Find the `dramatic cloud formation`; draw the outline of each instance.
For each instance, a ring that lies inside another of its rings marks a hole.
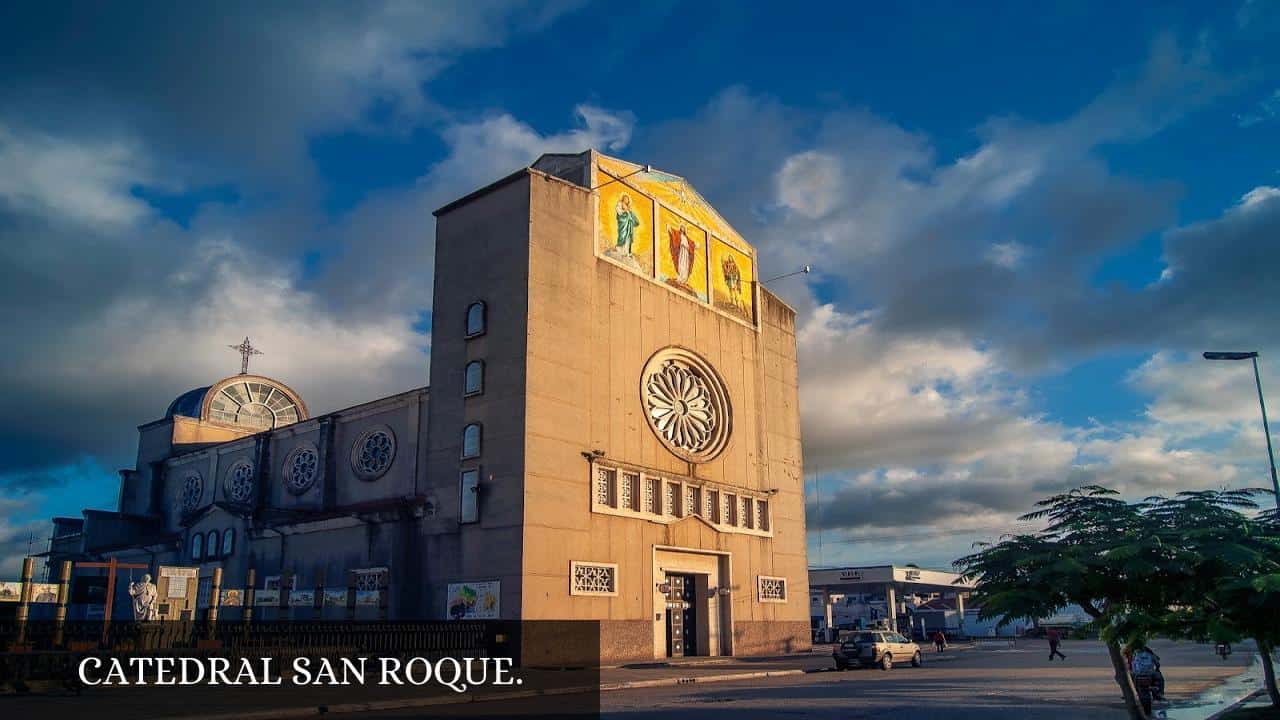
[[[802,105],[776,87],[719,86],[674,109],[636,92],[615,106],[587,88],[535,120],[502,106],[459,110],[432,92],[443,74],[474,56],[543,31],[573,5],[478,2],[461,5],[384,3],[281,5],[219,4],[216,21],[200,10],[157,3],[124,17],[100,7],[0,9],[0,36],[11,49],[0,97],[0,336],[6,348],[0,394],[15,399],[0,416],[0,563],[24,553],[30,533],[47,534],[46,513],[114,502],[115,467],[131,464],[136,424],[157,418],[176,394],[234,371],[238,359],[223,346],[248,334],[267,351],[254,367],[292,383],[318,413],[425,384],[428,376],[434,224],[430,211],[547,153],[597,148],[686,175],[758,248],[764,278],[811,264],[816,272],[771,286],[799,309],[802,408],[813,562],[911,561],[944,565],[974,540],[1009,529],[1038,497],[1085,482],[1109,484],[1135,495],[1194,487],[1265,485],[1261,434],[1249,367],[1199,360],[1203,349],[1280,350],[1267,332],[1280,312],[1274,269],[1280,261],[1280,190],[1257,178],[1241,182],[1238,201],[1184,221],[1178,215],[1187,187],[1117,160],[1117,150],[1152,143],[1242,86],[1217,60],[1221,52],[1244,53],[1248,44],[1159,34],[1136,64],[1054,114],[987,113],[958,147],[881,108],[829,99]],[[1138,397],[1129,416],[1098,421],[1064,417],[1036,391],[1038,381],[1120,352],[1139,358],[1120,371],[1117,389]],[[415,169],[404,178],[361,184],[339,204],[315,144],[348,136],[406,148]],[[1148,242],[1159,257],[1115,280],[1107,264]],[[1240,9],[1238,32],[1257,41],[1268,18],[1250,5]],[[1255,89],[1244,133],[1272,122]],[[620,44],[604,62],[608,72],[628,53]],[[1268,366],[1264,382],[1280,388],[1279,366]]]
[[[1280,255],[1280,205],[1269,188],[1254,189],[1215,219],[1174,228],[1177,187],[1128,177],[1113,169],[1102,151],[1107,144],[1141,142],[1232,88],[1234,82],[1216,72],[1202,48],[1186,52],[1167,36],[1153,43],[1147,62],[1061,122],[1047,124],[997,117],[978,129],[979,146],[950,160],[940,159],[928,139],[863,109],[810,112],[737,87],[723,92],[693,119],[638,133],[640,148],[683,156],[701,147],[703,159],[746,146],[745,167],[704,161],[688,174],[759,246],[765,267],[782,270],[812,263],[827,303],[814,300],[814,286],[786,280],[774,288],[801,310],[799,327],[806,468],[811,478],[809,519],[814,562],[914,560],[945,565],[969,541],[1006,531],[1036,498],[1087,482],[1103,483],[1137,496],[1194,487],[1269,486],[1253,385],[1245,367],[1205,366],[1197,351],[1216,346],[1280,350],[1260,329],[1280,310],[1280,297],[1269,290]],[[1097,354],[1136,349],[1155,353],[1129,377],[1129,390],[1147,399],[1147,412],[1126,422],[1077,426],[1049,419],[1024,390],[1028,382]],[[1137,288],[1096,283],[1093,277],[1105,257],[1151,233],[1162,233],[1164,270]]]

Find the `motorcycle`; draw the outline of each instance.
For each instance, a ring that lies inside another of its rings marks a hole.
[[[1155,677],[1151,675],[1134,676],[1134,681],[1138,696],[1139,701],[1146,715],[1150,716],[1152,712],[1153,701],[1156,695],[1155,690]]]
[[[1140,703],[1147,715],[1151,715],[1153,700],[1164,700],[1164,679],[1158,658],[1148,650],[1140,657],[1136,655],[1131,663],[1131,672]]]

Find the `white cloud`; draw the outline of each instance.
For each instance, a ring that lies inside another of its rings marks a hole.
[[[839,160],[831,155],[810,151],[786,157],[775,179],[779,203],[809,219],[823,218],[839,201],[845,192]]]
[[[1275,198],[1280,197],[1280,188],[1269,186],[1258,186],[1247,193],[1242,197],[1240,202],[1241,206],[1246,208],[1262,204],[1268,200]]]
[[[130,193],[132,186],[150,183],[152,176],[144,155],[135,144],[122,141],[100,140],[80,142],[68,142],[40,132],[18,132],[0,122],[0,197],[16,211],[43,215],[51,222],[70,222],[92,225],[98,223],[117,225],[133,223],[146,216],[150,209],[147,203]]]
[[[991,244],[986,255],[988,260],[1001,267],[1012,270],[1016,269],[1022,262],[1028,250],[1025,246],[1015,242],[995,243]]]

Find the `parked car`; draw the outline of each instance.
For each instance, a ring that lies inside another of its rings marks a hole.
[[[865,631],[850,634],[832,651],[837,670],[846,670],[852,667],[870,667],[877,666],[884,670],[891,669],[895,661],[901,662],[909,661],[914,668],[922,665],[922,657],[920,647],[914,642],[897,633],[888,631]]]

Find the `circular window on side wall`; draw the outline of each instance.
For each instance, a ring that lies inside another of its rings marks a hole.
[[[253,496],[254,488],[254,470],[251,461],[241,459],[233,464],[226,474],[224,481],[224,491],[227,499],[231,502],[243,504],[250,502]]]
[[[313,445],[305,444],[294,448],[286,457],[282,470],[282,480],[287,490],[296,495],[301,495],[315,486],[319,474],[318,451]]]
[[[199,505],[203,495],[203,479],[199,472],[193,470],[188,472],[184,477],[181,490],[180,503],[181,509],[185,512],[190,512],[195,510]]]
[[[351,452],[351,466],[356,475],[363,480],[373,480],[383,475],[390,467],[395,457],[396,449],[395,435],[391,429],[385,425],[367,429],[357,437]]]

